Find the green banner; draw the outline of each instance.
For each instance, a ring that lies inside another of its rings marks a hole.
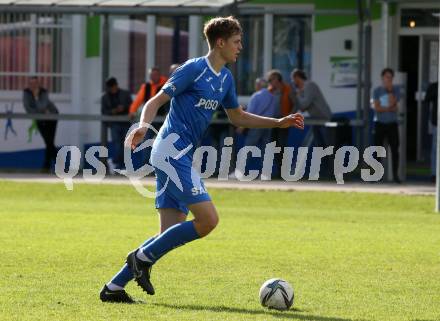
[[[90,17],[87,17],[86,30],[86,58],[95,57],[100,57],[101,40],[100,42],[101,36],[101,21],[100,16],[94,16]]]

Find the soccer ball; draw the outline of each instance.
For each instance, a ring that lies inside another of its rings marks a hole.
[[[259,295],[262,306],[270,309],[283,310],[287,310],[293,305],[294,297],[294,292],[292,286],[286,281],[282,279],[274,278],[264,282],[260,289]]]

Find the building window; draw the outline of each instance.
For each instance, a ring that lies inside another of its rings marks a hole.
[[[147,21],[146,16],[131,16],[129,22],[130,22],[129,35],[129,60],[128,58],[129,66],[129,89],[133,92],[137,92],[140,87],[146,81],[146,69],[147,61],[146,57],[147,47],[147,26]]]
[[[272,67],[280,70],[283,76],[283,80],[290,81],[290,73],[295,68],[303,69],[308,74],[310,73],[311,63],[311,19],[307,17],[293,16],[278,16],[274,16],[273,37],[273,44]]]
[[[109,71],[111,75],[116,77],[120,85],[129,89],[132,93],[136,93],[148,77],[146,56],[147,52],[147,40],[150,35],[147,35],[147,18],[144,14],[134,16],[110,16],[110,62]],[[158,16],[156,20],[155,51],[155,65],[159,67],[163,75],[168,76],[169,66],[175,63],[182,63],[188,59],[188,17],[160,17]]]
[[[42,85],[52,92],[57,93],[66,93],[70,92],[71,48],[71,21],[68,16],[43,14],[0,14],[0,90],[21,90],[27,86],[29,76],[39,76]]]
[[[168,76],[169,66],[176,63],[184,63],[188,58],[188,44],[189,40],[188,25],[188,17],[173,16],[173,17],[157,17],[156,34],[156,53],[155,57],[156,61],[155,65],[159,67],[162,74]]]
[[[240,95],[251,95],[254,91],[254,84],[256,78],[264,76],[263,63],[263,51],[264,23],[263,16],[241,16],[239,19],[243,29],[243,39],[242,37],[243,48],[237,61],[237,63],[230,65],[236,80],[237,93]]]

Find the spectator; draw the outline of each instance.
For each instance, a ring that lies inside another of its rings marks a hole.
[[[251,97],[246,111],[250,113],[262,116],[269,117],[276,117],[278,112],[275,98],[273,94],[271,94],[267,88],[267,83],[265,79],[261,78],[257,78],[255,82],[255,93]],[[261,146],[264,148],[266,144],[270,143],[271,138],[272,130],[271,128],[254,128],[248,130],[246,136],[245,145],[252,146]]]
[[[291,98],[291,87],[283,81],[282,76],[280,71],[275,69],[268,72],[266,77],[269,84],[268,89],[275,97],[278,109],[277,115],[284,117],[292,113],[293,107],[293,102]]]
[[[269,83],[268,90],[273,95],[275,99],[276,113],[275,117],[284,117],[292,113],[293,107],[293,102],[291,98],[291,87],[283,81],[281,73],[279,70],[272,70],[267,73],[267,79]],[[288,138],[289,128],[275,128],[273,131],[273,138],[276,142],[278,147],[281,147],[281,153],[276,153],[275,158],[277,173],[274,175],[277,177],[281,177],[281,170],[282,160],[284,149],[288,143]]]
[[[29,83],[29,87],[23,90],[23,104],[27,113],[48,114],[58,114],[58,110],[54,104],[49,98],[48,92],[45,88],[41,87],[37,77],[31,77]],[[45,156],[42,171],[49,171],[51,166],[51,162],[56,160],[57,151],[54,144],[57,122],[56,120],[37,120],[36,123],[38,129],[44,141],[46,147],[45,150]]]
[[[329,106],[317,84],[311,81],[307,80],[307,77],[303,70],[294,69],[291,74],[291,78],[296,90],[292,92],[292,98],[294,101],[295,108],[303,112],[307,111],[310,117],[310,119],[326,121],[330,121],[332,114]],[[319,125],[314,125],[312,128],[314,146],[320,147],[324,147],[328,146],[327,135],[325,126]]]
[[[435,183],[436,173],[436,164],[437,142],[437,126],[438,104],[438,82],[430,84],[427,90],[424,102],[426,105],[431,107],[430,111],[430,120],[432,127],[432,135],[431,156],[431,180]]]
[[[149,70],[149,78],[151,79],[141,86],[137,94],[135,99],[131,105],[129,109],[129,114],[132,119],[136,118],[137,112],[149,99],[156,95],[167,81],[167,77],[160,75],[160,71],[158,67],[154,67]],[[159,116],[167,113],[167,110],[158,112]]]
[[[376,146],[384,146],[385,139],[387,139],[391,149],[393,179],[395,183],[401,183],[398,173],[399,159],[399,145],[398,120],[397,111],[398,113],[398,104],[400,100],[400,91],[399,87],[393,85],[394,71],[390,68],[386,68],[381,72],[382,82],[382,86],[375,88],[373,94],[375,115],[374,116],[375,127],[374,138],[374,142]]]
[[[268,117],[276,117],[278,111],[274,95],[270,93],[267,87],[267,81],[262,78],[257,78],[255,82],[255,93],[251,97],[246,111],[253,114]],[[257,146],[264,150],[266,145],[271,142],[272,134],[272,128],[252,128],[247,130],[245,142],[245,146]],[[243,128],[238,128],[239,133],[243,132]],[[260,169],[262,166],[263,154],[260,163]]]
[[[149,74],[150,80],[141,86],[134,101],[130,107],[130,118],[133,119],[135,118],[139,120],[140,116],[137,112],[138,110],[142,111],[142,106],[151,98],[155,96],[161,89],[166,82],[168,78],[160,75],[160,71],[158,67],[154,67],[149,70]],[[141,155],[142,159],[142,163],[149,163],[151,152],[151,148],[147,148],[142,151]],[[168,102],[159,109],[157,116],[165,116],[168,114],[170,107],[170,102]],[[144,141],[149,139],[154,138],[155,134],[152,130],[148,130],[145,136]],[[179,64],[172,64],[169,68],[169,76],[178,68]],[[160,131],[159,130],[162,125],[154,122],[149,125],[154,127],[156,131]]]
[[[103,115],[113,115],[115,116],[128,115],[128,111],[132,101],[130,93],[127,91],[119,88],[118,84],[116,79],[112,77],[107,80],[105,84],[106,86],[106,92],[101,99],[101,111]],[[115,169],[124,169],[124,142],[126,134],[131,124],[128,122],[111,122],[109,125],[111,131],[112,141],[114,148],[114,153],[113,162]]]

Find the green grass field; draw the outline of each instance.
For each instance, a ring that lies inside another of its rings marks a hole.
[[[427,320],[440,320],[440,215],[433,212],[434,197],[340,193],[210,190],[220,214],[220,225],[211,235],[172,252],[155,265],[152,276],[157,292],[155,296],[147,296],[132,282],[127,288],[127,292],[146,303],[133,305],[104,304],[99,301],[98,292],[103,285],[120,267],[127,253],[157,230],[157,219],[152,200],[143,198],[130,186],[76,184],[73,192],[69,192],[60,184],[15,183],[0,181],[0,320],[251,320],[314,320],[319,321],[378,320],[382,321]],[[259,305],[258,292],[263,281],[273,277],[283,277],[294,286],[296,296],[293,310],[286,312],[267,311]]]

